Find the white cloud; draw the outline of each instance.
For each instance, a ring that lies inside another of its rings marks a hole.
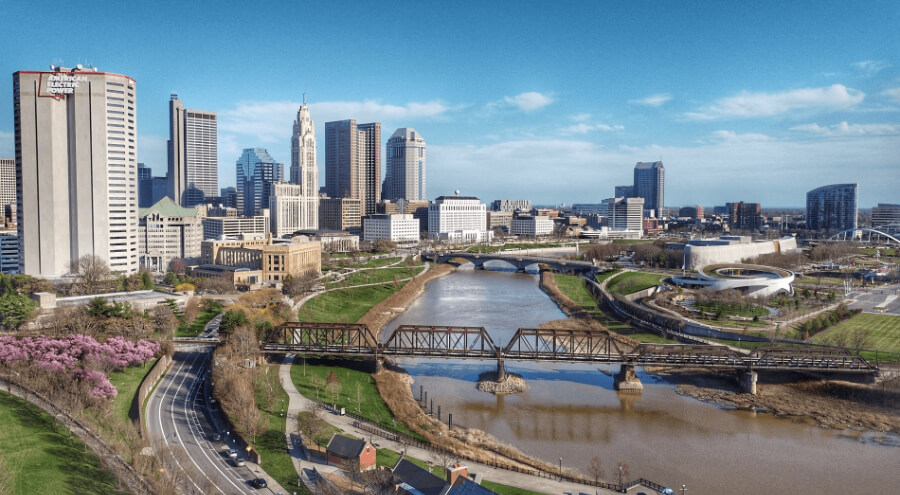
[[[889,66],[889,64],[882,61],[865,60],[851,64],[860,74],[866,77],[872,77]]]
[[[883,92],[882,91],[882,95],[887,96],[893,100],[898,103],[900,103],[900,88],[892,88],[894,89],[889,89]]]
[[[570,120],[577,122],[584,122],[590,119],[591,115],[588,113],[581,113],[570,116]]]
[[[713,104],[696,112],[687,113],[686,117],[695,120],[715,120],[719,119],[765,117],[776,116],[798,111],[811,112],[839,110],[854,106],[863,101],[865,94],[861,91],[850,88],[840,84],[835,84],[824,88],[807,88],[774,93],[754,93],[743,91],[737,95],[720,99]]]
[[[734,131],[726,130],[717,130],[712,133],[713,138],[718,142],[731,144],[740,143],[762,142],[771,141],[771,137],[763,134],[755,133],[747,133],[739,134]]]
[[[291,138],[292,124],[301,103],[290,101],[267,102],[263,101],[248,101],[239,103],[233,108],[219,111],[219,131],[254,137],[261,144],[276,143]],[[310,114],[324,131],[324,122],[349,119],[355,119],[360,122],[369,122],[400,121],[407,122],[438,117],[453,109],[441,101],[433,101],[421,103],[413,102],[402,105],[384,104],[374,100],[340,101],[310,103]]]
[[[900,158],[895,151],[900,148],[900,136],[869,136],[851,140],[764,140],[758,136],[741,142],[742,134],[734,134],[736,141],[720,140],[693,146],[627,145],[609,149],[581,139],[525,139],[480,145],[429,145],[429,189],[435,197],[458,189],[486,201],[506,197],[529,199],[539,204],[598,202],[613,195],[615,185],[631,183],[635,162],[662,159],[666,167],[666,206],[690,204],[710,205],[743,200],[778,206],[804,206],[806,192],[823,184],[853,182],[860,183],[861,207],[889,201],[896,196],[896,185],[900,179]],[[726,131],[721,138],[732,136]]]
[[[655,94],[642,99],[633,100],[629,100],[629,104],[630,103],[654,107],[658,107],[672,100],[674,97],[670,94],[664,93],[659,94]]]
[[[0,131],[0,157],[7,158],[14,157],[14,133],[12,132]]]
[[[508,104],[512,105],[524,111],[533,111],[544,107],[554,102],[554,97],[537,92],[524,92],[512,97],[504,97],[504,101]]]
[[[607,132],[620,131],[624,130],[624,126],[620,125],[609,125],[600,123],[596,124],[591,124],[580,122],[580,123],[565,127],[561,130],[565,134],[585,134],[592,131],[598,131]]]
[[[806,132],[820,136],[827,137],[846,137],[895,135],[900,134],[900,125],[896,124],[850,124],[845,121],[831,126],[821,126],[816,123],[797,126],[791,128],[791,130]]]

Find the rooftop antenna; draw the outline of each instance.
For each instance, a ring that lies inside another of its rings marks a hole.
[[[307,105],[307,94],[305,91],[303,94],[303,104],[306,105]]]

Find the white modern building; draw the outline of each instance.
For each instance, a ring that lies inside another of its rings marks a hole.
[[[196,208],[184,208],[176,205],[172,199],[165,197],[149,208],[139,209],[139,230],[140,260],[142,268],[152,272],[165,273],[171,261],[179,258],[184,259],[188,264],[197,263],[201,254],[201,243],[203,239],[203,225]]]
[[[215,197],[219,195],[218,180],[217,113],[209,111],[186,109],[177,94],[171,94],[169,108],[170,137],[168,143],[168,195],[178,205],[189,207],[204,203],[207,197]]]
[[[419,240],[419,220],[414,218],[412,214],[378,214],[368,216],[363,219],[363,241],[373,242],[380,239],[385,239],[400,245],[410,245],[417,244]]]
[[[616,230],[625,230],[642,232],[643,228],[643,221],[644,199],[639,197],[633,198],[620,198],[610,198],[603,201],[607,211],[607,223],[610,228]]]
[[[299,110],[293,126],[290,178],[291,183],[301,186],[299,195],[300,211],[301,217],[298,221],[302,229],[318,229],[319,215],[318,211],[319,203],[319,188],[318,169],[316,159],[316,146],[315,125],[310,115],[308,105],[304,94],[304,101]]]
[[[105,261],[114,272],[129,274],[137,272],[139,267],[136,102],[136,81],[125,75],[100,72],[93,68],[67,68],[51,66],[51,71],[20,71],[13,74],[16,174],[20,181],[17,197],[17,220],[20,249],[20,273],[53,279],[68,274],[73,262],[85,255],[95,256]]]
[[[778,240],[753,242],[749,236],[721,236],[713,239],[696,239],[689,241],[685,248],[685,264],[688,269],[699,269],[705,266],[726,263],[739,263],[744,260],[751,260],[759,256],[776,253],[786,254],[796,252],[798,248],[796,238],[792,237],[785,237]]]
[[[270,224],[269,211],[267,208],[263,210],[261,215],[249,217],[207,217],[202,219],[204,240],[218,240],[229,238],[240,237],[245,234],[256,234],[264,236],[269,234],[270,230]]]
[[[269,207],[271,219],[271,232],[276,237],[288,236],[300,230],[316,230],[318,226],[318,198],[313,199],[316,206],[316,221],[312,223],[309,213],[310,203],[309,199],[304,193],[304,186],[285,182],[270,184]]]
[[[532,209],[532,204],[530,200],[494,200],[491,205],[491,210],[494,211],[517,212],[517,211],[524,212],[530,212]]]
[[[14,158],[0,158],[0,216],[4,213],[7,206],[16,204],[16,167]]]
[[[486,206],[477,197],[457,196],[441,196],[429,205],[429,213],[428,232],[431,237],[437,239],[455,243],[468,242],[490,242],[493,232],[487,229]]]
[[[543,216],[538,216],[522,215],[512,219],[511,226],[511,234],[519,236],[533,237],[544,236],[552,234],[554,227],[554,223],[551,218]]]
[[[387,142],[386,151],[386,176],[384,180],[381,199],[395,201],[399,200],[416,201],[422,201],[427,199],[426,192],[426,142],[414,128],[398,128]]]

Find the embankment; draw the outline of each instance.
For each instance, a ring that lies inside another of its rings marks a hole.
[[[410,280],[400,289],[372,308],[357,321],[357,323],[366,324],[375,336],[379,336],[383,327],[405,309],[423,293],[428,282],[442,276],[453,272],[457,266],[450,264],[438,264],[432,266],[424,273],[417,276]]]

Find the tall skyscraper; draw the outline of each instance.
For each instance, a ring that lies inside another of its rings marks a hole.
[[[261,214],[261,210],[269,207],[270,187],[272,183],[283,181],[283,173],[284,165],[275,161],[269,154],[267,150],[260,148],[249,148],[243,150],[242,156],[238,159],[236,166],[237,210],[245,216],[253,216]]]
[[[858,206],[857,202],[858,184],[837,184],[819,187],[808,192],[806,197],[807,201],[806,218],[807,229],[815,231],[841,231],[857,228]]]
[[[74,69],[51,66],[51,71],[18,71],[13,76],[16,163],[18,228],[20,252],[20,273],[43,277],[60,277],[70,272],[72,264],[84,255],[93,255],[105,261],[113,271],[128,274],[138,271],[138,208],[136,132],[136,92],[134,79],[125,75],[99,72],[95,69],[78,67]]]
[[[644,211],[649,213],[652,209],[657,218],[661,218],[663,214],[664,202],[664,167],[661,161],[655,162],[638,162],[634,169],[634,188],[633,193],[634,197],[644,198]]]
[[[362,204],[362,215],[375,214],[376,204],[380,201],[381,155],[381,123],[357,124],[355,120],[326,122],[326,194],[332,198],[346,198],[359,199]]]
[[[302,219],[298,219],[305,229],[314,230],[318,228],[318,211],[319,201],[318,194],[319,184],[316,157],[315,125],[310,115],[308,105],[304,95],[304,101],[299,110],[293,126],[292,147],[292,158],[290,174],[290,182],[301,186],[300,197],[298,204]]]
[[[401,128],[396,130],[387,142],[386,151],[386,176],[384,182],[382,194],[382,199],[394,201],[401,199],[412,201],[426,200],[426,144],[423,138],[413,128]]]
[[[3,215],[9,205],[15,205],[17,200],[16,197],[16,162],[14,158],[0,158],[0,215]]]
[[[146,167],[144,163],[138,163],[137,170],[138,192],[138,203],[140,208],[146,208],[153,205],[152,196],[153,191],[152,170],[150,167]]]
[[[169,195],[176,204],[186,207],[190,207],[204,202],[206,197],[218,196],[217,116],[215,112],[189,109],[185,109],[177,94],[171,94],[169,108],[170,124],[170,138],[168,142],[168,167]]]

